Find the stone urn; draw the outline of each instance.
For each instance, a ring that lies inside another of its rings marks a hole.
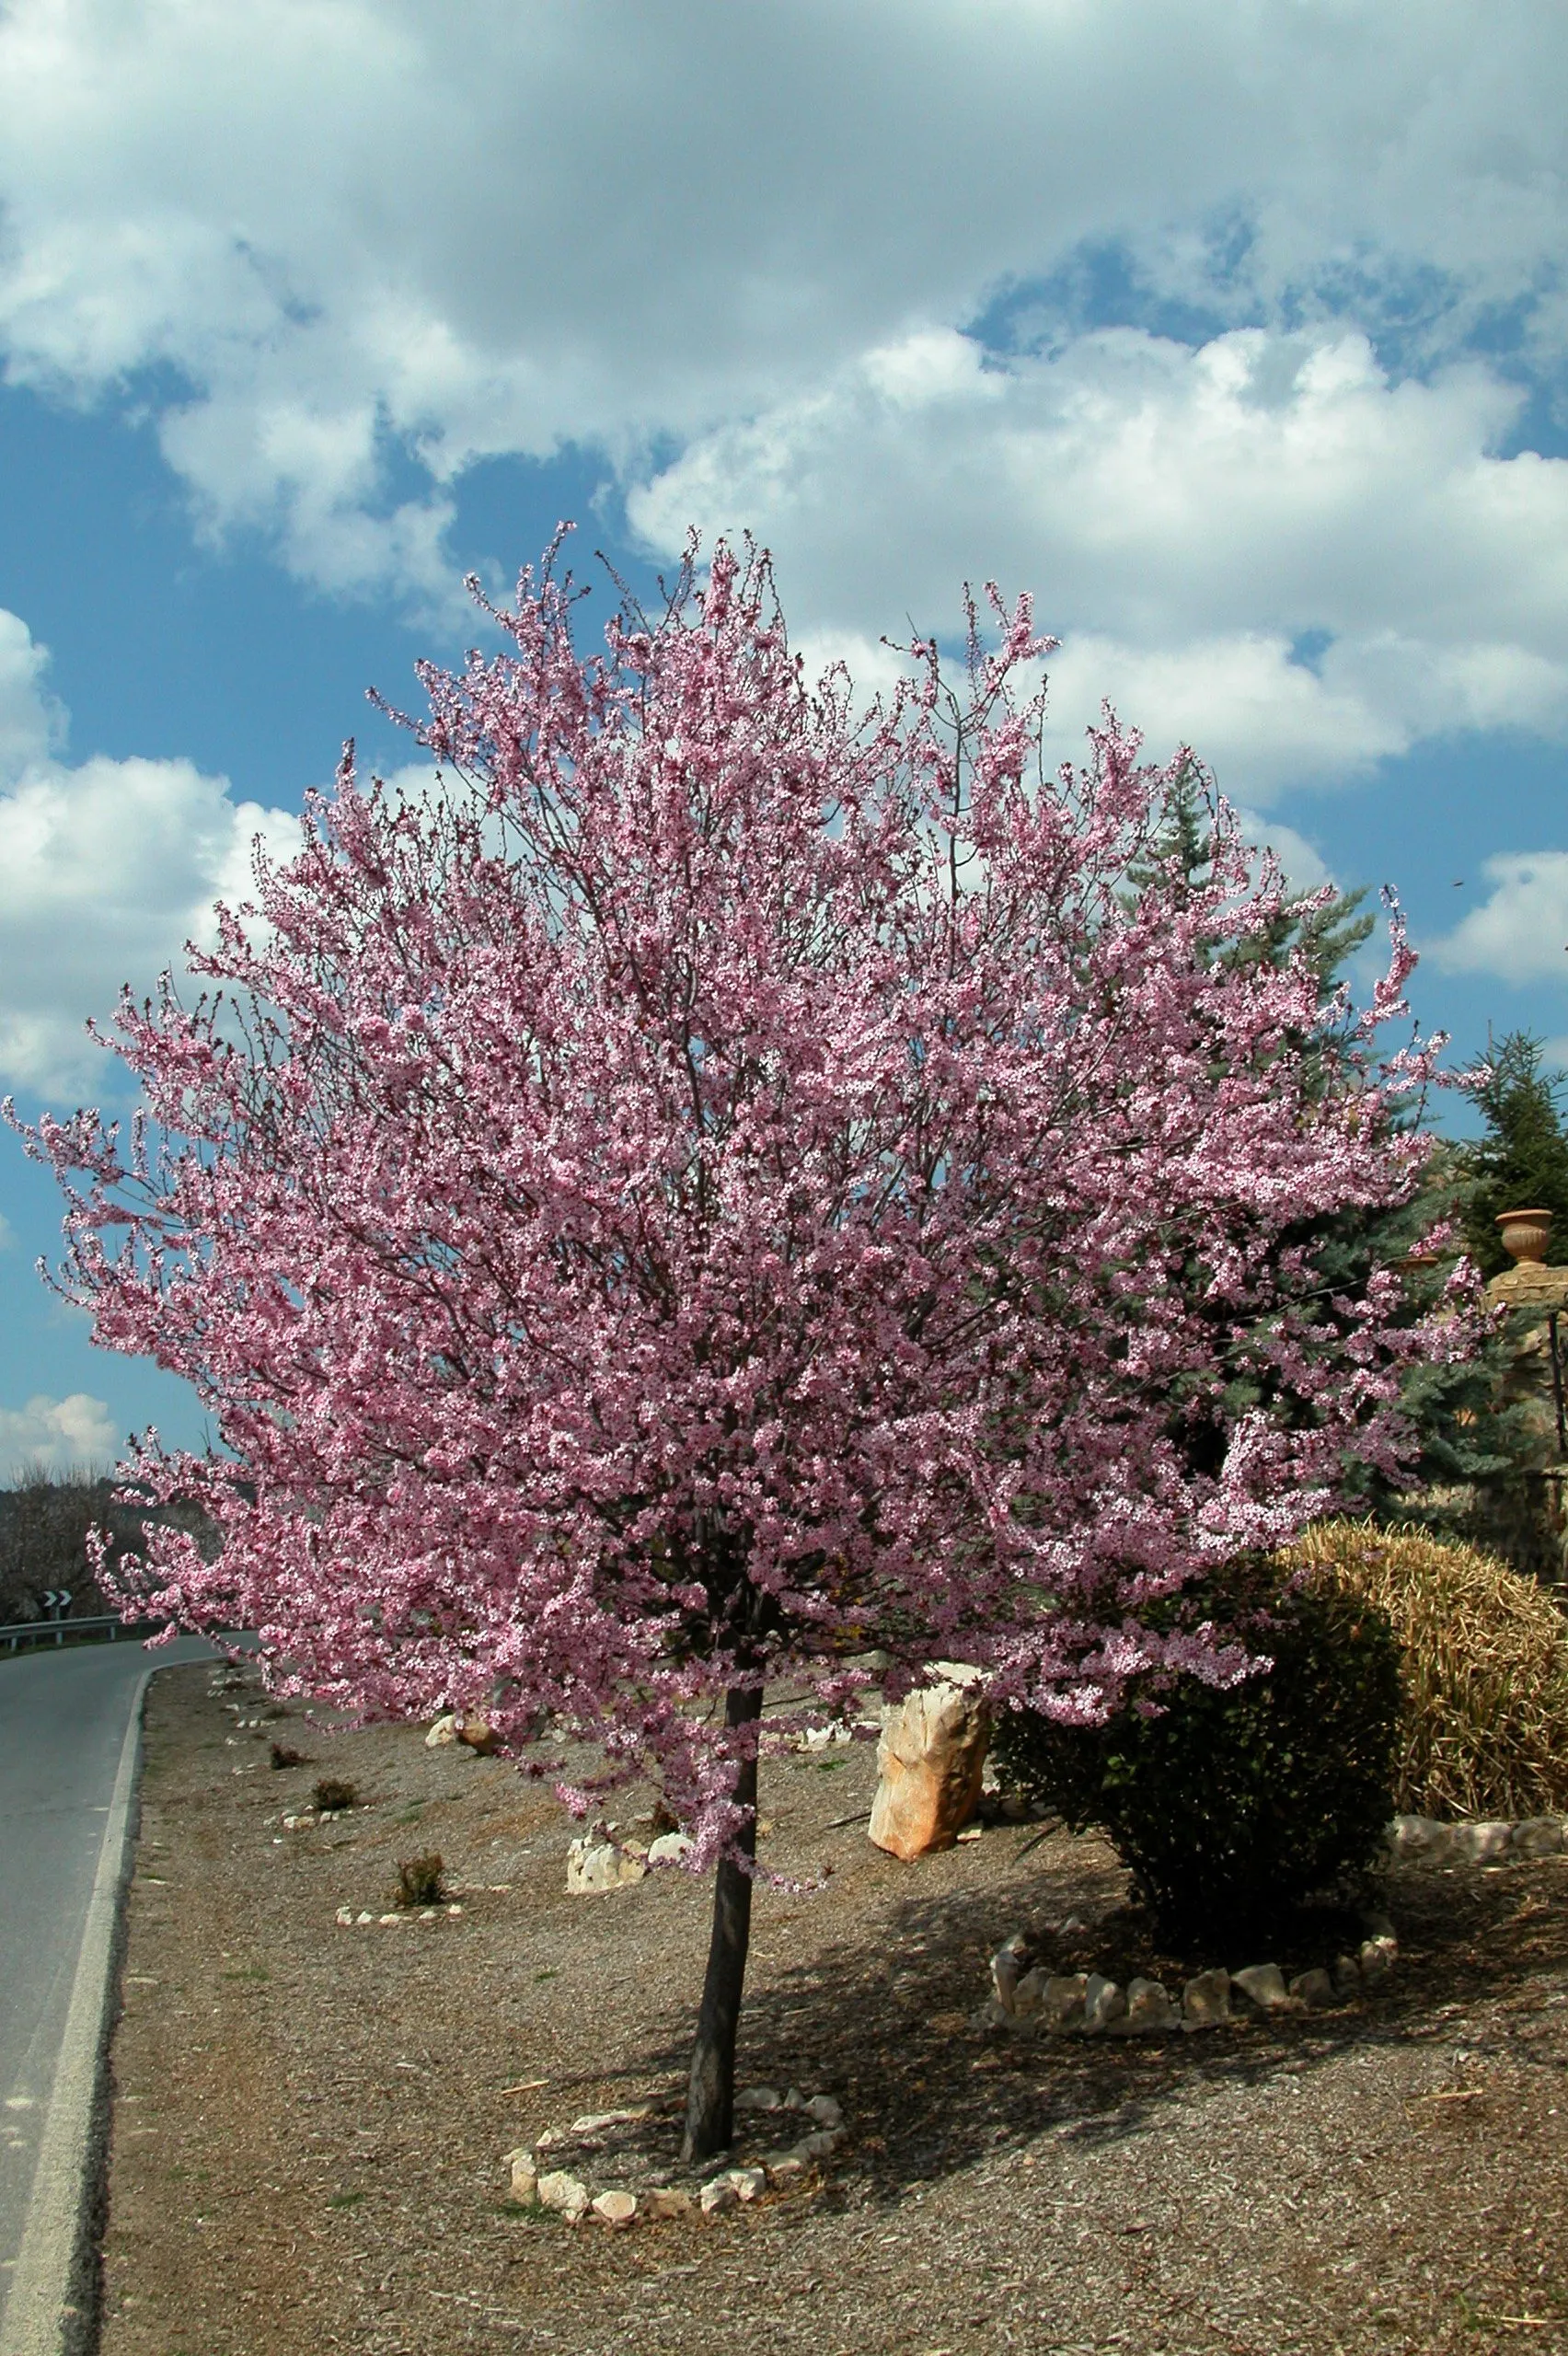
[[[1552,1212],[1540,1208],[1519,1208],[1506,1211],[1497,1217],[1503,1245],[1515,1261],[1525,1264],[1539,1264],[1544,1261],[1548,1246]]]

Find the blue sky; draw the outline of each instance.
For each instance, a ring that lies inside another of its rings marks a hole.
[[[1062,757],[1107,695],[1163,756],[1186,738],[1301,881],[1399,886],[1424,955],[1413,999],[1464,1058],[1519,1023],[1568,1048],[1568,20],[1556,6],[1156,5],[1132,0],[783,0],[777,6],[466,0],[461,42],[432,0],[10,0],[0,24],[0,1071],[25,1111],[99,1099],[109,1084],[81,1023],[174,959],[217,895],[241,890],[253,834],[277,841],[349,733],[388,765],[407,756],[363,690],[409,697],[415,657],[454,658],[475,634],[459,584],[471,568],[500,587],[566,514],[635,574],[668,560],[686,531],[752,528],[773,548],[796,638],[876,684],[883,631],[951,628],[965,576],[1031,587],[1056,635],[1052,708]],[[152,1368],[104,1356],[31,1272],[58,1230],[52,1187],[0,1139],[0,1460],[102,1456],[134,1425],[200,1438],[193,1403]]]

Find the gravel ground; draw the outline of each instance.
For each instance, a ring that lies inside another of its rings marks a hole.
[[[708,2223],[574,2229],[510,2206],[502,2154],[578,2114],[672,2095],[679,2085],[706,1944],[709,1887],[674,1872],[603,1898],[564,1896],[568,1826],[548,1788],[402,1728],[331,1734],[294,1717],[250,1729],[255,1692],[213,1695],[204,1669],[155,1680],[120,2027],[103,2278],[102,2356],[411,2356],[517,2348],[551,2356],[706,2356],[756,2348],[833,2356],[943,2356],[1129,2349],[1143,2356],[1292,2356],[1292,2351],[1568,2350],[1568,2269],[1562,2258],[1568,2077],[1568,1858],[1392,1878],[1388,1894],[1403,1952],[1387,1989],[1333,2014],[1147,2042],[1017,2044],[974,2027],[989,1953],[1006,1934],[1081,1914],[1098,1925],[1078,1960],[1152,1961],[1112,1855],[1097,1842],[1012,1825],[909,1867],[872,1851],[863,1831],[875,1773],[870,1749],[764,1765],[765,1863],[829,1875],[817,1895],[758,1891],[741,2078],[838,2096],[851,2135],[821,2180]],[[398,1858],[439,1849],[465,1909],[460,1918],[342,1930],[336,1908],[384,1910]],[[276,1819],[325,1772],[352,1780],[366,1805],[320,1829],[282,1835]],[[310,1763],[273,1772],[265,1745],[276,1736],[310,1753]],[[627,1832],[648,1796],[618,1802]]]

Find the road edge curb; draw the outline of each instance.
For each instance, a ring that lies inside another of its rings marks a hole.
[[[139,1784],[145,1698],[158,1663],[145,1669],[135,1688],[91,1890],[56,2070],[17,2260],[0,2328],[0,2356],[82,2356],[94,2321],[95,2238],[91,2229],[101,2178],[107,2119],[105,2065],[110,2033],[124,1892],[133,1853],[132,1831]]]

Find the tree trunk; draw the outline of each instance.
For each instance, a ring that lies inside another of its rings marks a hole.
[[[689,2077],[683,2161],[699,2164],[727,2148],[732,2138],[735,2050],[750,1931],[753,1877],[739,1863],[727,1856],[717,1868],[710,1946]],[[748,1861],[755,1857],[757,1765],[755,1751],[739,1763],[732,1797],[748,1813],[737,1843]],[[726,1697],[726,1725],[732,1728],[750,1725],[761,1716],[762,1692],[759,1687],[731,1689]]]

